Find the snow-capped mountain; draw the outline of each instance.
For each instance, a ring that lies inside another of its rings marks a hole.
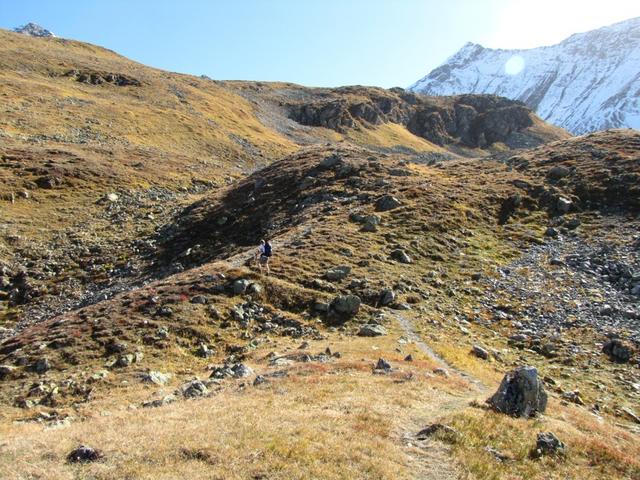
[[[35,37],[55,37],[55,35],[50,31],[44,28],[37,24],[33,23],[28,23],[28,24],[18,27],[14,29],[15,32]]]
[[[413,91],[431,95],[447,95],[465,93],[491,93],[522,101],[537,112],[543,119],[578,134],[611,128],[640,128],[640,17],[595,30],[573,35],[556,45],[522,50],[489,49],[477,44],[468,43],[447,61],[410,87]]]

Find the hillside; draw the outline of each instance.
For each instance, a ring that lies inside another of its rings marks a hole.
[[[630,130],[614,130],[576,137],[543,122],[521,103],[489,95],[434,97],[372,87],[308,88],[286,83],[222,82],[153,70],[98,47],[53,37],[36,38],[0,31],[0,93],[8,102],[1,122],[0,351],[0,478],[271,479],[415,479],[636,479],[639,475],[640,268],[640,134]],[[533,418],[510,417],[486,403],[509,371],[522,366],[535,367],[549,403]],[[271,275],[259,272],[253,257],[260,238],[272,240]],[[538,456],[537,435],[552,431],[564,444],[562,453]]]
[[[521,101],[534,110],[546,121],[577,134],[613,128],[640,128],[640,104],[638,93],[640,86],[640,17],[595,30],[573,35],[557,45],[521,50],[490,49],[470,42],[444,63],[411,86],[410,90],[428,95],[493,94]]]

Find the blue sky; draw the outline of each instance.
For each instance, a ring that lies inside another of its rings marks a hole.
[[[625,0],[590,1],[586,0],[325,0],[238,0],[234,1],[196,0],[169,1],[125,0],[0,0],[0,28],[10,29],[31,21],[38,23],[60,36],[101,45],[145,64],[168,70],[209,76],[218,79],[281,80],[313,86],[334,86],[350,84],[378,85],[384,87],[407,86],[425,75],[469,40],[494,48],[525,48],[556,43],[569,35],[640,15],[640,2]]]

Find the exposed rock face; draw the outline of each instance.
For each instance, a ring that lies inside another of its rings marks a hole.
[[[429,95],[484,94],[495,94],[521,101],[534,110],[545,120],[577,134],[606,129],[627,127],[640,128],[640,102],[638,98],[640,83],[637,66],[640,61],[640,18],[635,18],[593,31],[573,35],[557,45],[525,50],[489,49],[477,44],[468,43],[447,61],[410,87],[414,91]]]
[[[345,87],[332,90],[330,94],[308,103],[288,105],[289,117],[304,125],[326,127],[344,134],[350,129],[379,125],[385,123],[395,123],[405,126],[409,131],[438,145],[452,144],[459,141],[467,147],[485,147],[496,142],[509,142],[513,134],[524,130],[533,125],[532,111],[523,104],[493,95],[462,95],[446,99],[437,99],[407,92],[401,89],[384,90],[375,88],[355,87]]]
[[[547,396],[542,383],[538,376],[537,369],[533,367],[526,366],[520,367],[505,375],[496,393],[490,398],[487,401],[496,411],[510,415],[527,418],[545,411],[547,402]]]
[[[130,76],[123,74],[107,72],[88,71],[86,70],[71,70],[64,75],[79,82],[94,85],[110,84],[117,86],[140,86],[143,84],[140,81]]]
[[[15,32],[34,37],[47,38],[51,38],[56,36],[52,32],[34,23],[28,23],[28,24],[18,27],[14,29]]]

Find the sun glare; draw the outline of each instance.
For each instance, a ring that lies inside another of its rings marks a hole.
[[[524,68],[526,63],[523,57],[519,55],[514,55],[505,63],[504,68],[505,72],[510,75],[516,75],[520,73]]]

